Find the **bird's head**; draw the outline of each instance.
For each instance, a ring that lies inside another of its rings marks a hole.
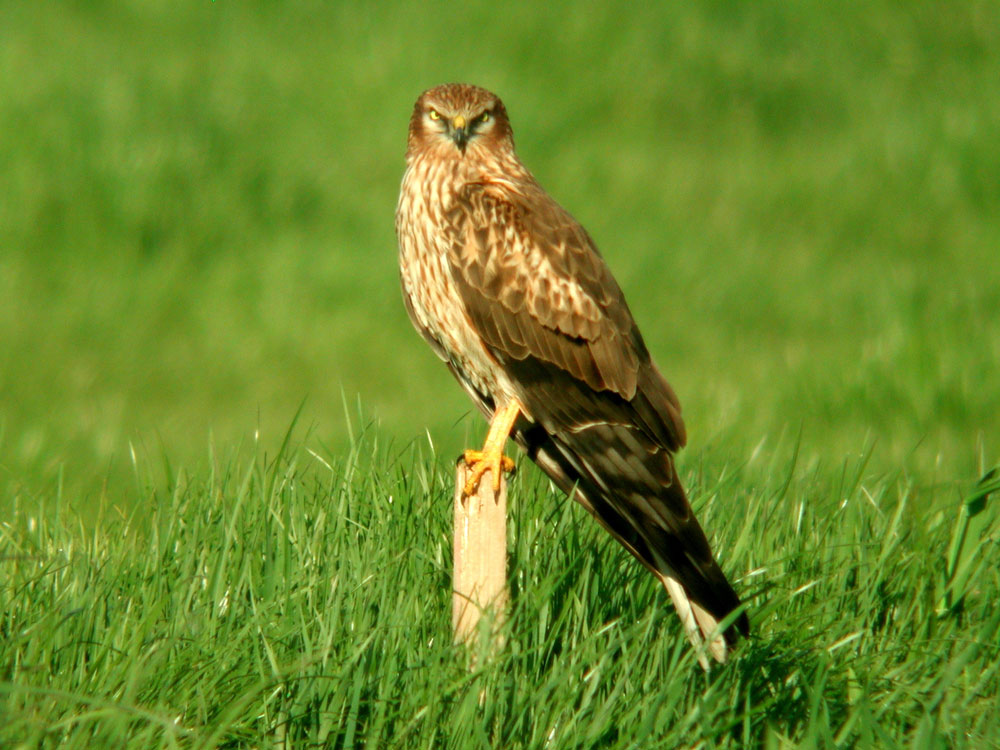
[[[498,148],[513,151],[512,133],[504,105],[498,97],[485,89],[466,84],[445,84],[425,91],[417,100],[410,122],[408,154],[420,149],[433,149],[440,155],[465,156],[467,152],[483,149],[494,150]]]

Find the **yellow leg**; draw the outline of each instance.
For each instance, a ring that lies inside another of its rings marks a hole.
[[[488,471],[493,471],[493,492],[499,492],[501,471],[512,471],[515,465],[513,460],[503,454],[505,443],[518,416],[523,410],[519,402],[514,398],[506,406],[496,409],[482,451],[468,450],[464,451],[464,460],[471,470],[471,474],[463,489],[463,496],[467,497],[474,494],[483,475]]]

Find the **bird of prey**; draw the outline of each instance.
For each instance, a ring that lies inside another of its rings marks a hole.
[[[471,470],[464,495],[472,495],[488,469],[498,489],[501,473],[514,467],[503,451],[510,436],[553,481],[588,510],[604,528],[663,583],[705,667],[705,651],[723,663],[738,634],[748,634],[748,618],[740,611],[722,633],[717,625],[741,605],[739,599],[717,563],[678,478],[672,455],[686,443],[679,399],[654,364],[621,291],[586,230],[542,188],[515,153],[511,126],[502,100],[485,89],[465,84],[445,84],[426,91],[416,101],[409,124],[406,166],[395,216],[403,295],[411,321],[491,423],[483,449],[463,454]]]

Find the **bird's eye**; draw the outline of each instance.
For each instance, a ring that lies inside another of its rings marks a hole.
[[[482,114],[479,119],[481,123],[486,123],[490,121],[490,114],[487,112],[482,113]]]
[[[435,121],[440,120],[441,116],[436,109],[431,108],[428,112],[428,115],[430,119]]]

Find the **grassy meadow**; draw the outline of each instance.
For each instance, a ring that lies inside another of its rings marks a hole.
[[[94,2],[6,3],[0,11],[0,747],[299,748],[987,747],[1000,745],[1000,512],[990,469],[1000,464],[1000,14],[997,3],[701,2],[668,6],[464,3]],[[482,84],[504,97],[523,161],[592,234],[622,285],[652,353],[683,402],[691,443],[678,460],[693,501],[728,573],[747,600],[754,634],[728,666],[702,674],[661,589],[526,462],[511,485],[511,613],[505,650],[470,673],[450,639],[450,489],[453,458],[485,433],[480,418],[408,322],[399,296],[393,218],[409,112],[420,90],[452,79]]]

